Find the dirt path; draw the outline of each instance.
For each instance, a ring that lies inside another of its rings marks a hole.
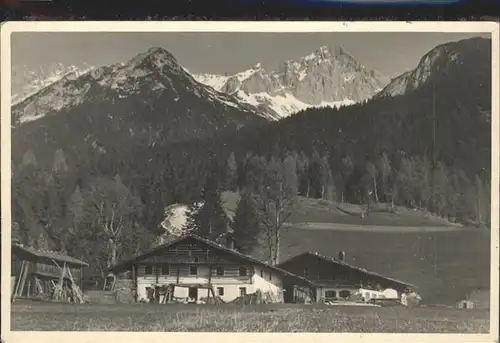
[[[305,223],[298,223],[293,225],[293,228],[297,229],[314,230],[325,230],[348,231],[359,231],[382,232],[445,232],[458,231],[471,230],[471,228],[455,226],[393,226],[371,225],[363,225],[341,224],[332,223],[310,222]]]

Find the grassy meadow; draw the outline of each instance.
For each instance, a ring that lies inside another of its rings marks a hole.
[[[125,305],[80,305],[32,302],[25,302],[12,304],[11,321],[11,331],[104,331],[217,332],[369,332],[390,333],[394,332],[417,333],[487,333],[489,329],[489,316],[487,311],[425,308],[411,309],[403,308],[349,307],[310,305],[252,305],[243,307],[239,305],[184,305],[180,304],[158,305],[141,304]]]
[[[336,203],[323,200],[298,197],[289,220],[290,224],[282,236],[280,251],[282,261],[307,251],[317,252],[324,255],[336,257],[339,250],[345,251],[348,263],[414,284],[418,293],[423,297],[423,302],[429,304],[440,304],[453,306],[474,288],[488,288],[490,284],[490,232],[473,227],[463,227],[425,211],[416,211],[404,207],[396,206],[396,213],[391,213],[386,210],[388,205],[381,204],[372,206],[373,212],[361,219],[361,212],[366,210],[366,206]],[[226,208],[231,212],[236,208],[238,197],[236,193],[225,192],[223,196]]]
[[[439,304],[453,306],[474,288],[489,286],[490,254],[490,233],[474,228],[463,228],[426,213],[399,208],[397,213],[375,212],[362,219],[355,214],[363,209],[359,206],[345,204],[341,211],[332,203],[319,200],[299,199],[290,221],[290,225],[283,234],[281,245],[281,261],[306,251],[313,251],[326,255],[335,256],[339,250],[345,250],[348,263],[415,284],[417,292],[422,295],[424,306],[412,309],[401,307],[390,308],[287,304],[242,306],[238,305],[186,305],[176,304],[160,305],[138,304],[128,305],[124,304],[108,305],[101,304],[79,305],[23,301],[12,304],[11,319],[11,329],[15,331],[42,331],[46,330],[75,331],[149,331],[261,332],[360,332],[455,333],[487,333],[489,329],[489,311],[476,309],[470,310],[433,306]]]

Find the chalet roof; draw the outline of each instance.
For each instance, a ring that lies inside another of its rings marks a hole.
[[[309,280],[277,267],[252,257],[228,248],[215,242],[193,234],[186,234],[162,245],[154,248],[134,258],[123,261],[110,268],[110,272],[117,272],[126,269],[140,259],[153,254],[188,238],[192,238],[204,243],[213,248],[227,253],[257,265],[271,269],[283,275],[292,277],[300,280],[308,284],[312,284]]]
[[[283,262],[278,265],[280,267],[292,260],[298,259],[307,256],[314,256],[322,260],[353,270],[363,273],[363,274],[383,279],[394,283],[400,285],[410,287],[416,287],[409,283],[399,280],[393,278],[387,277],[375,272],[369,271],[363,268],[348,264],[332,257],[328,256],[322,255],[316,252],[306,252],[291,258]]]
[[[67,255],[60,252],[43,250],[35,249],[35,248],[14,243],[11,247],[12,247],[12,253],[18,253],[20,252],[28,254],[34,257],[41,258],[45,258],[53,260],[57,262],[65,263],[82,266],[87,266],[89,265],[85,262]]]

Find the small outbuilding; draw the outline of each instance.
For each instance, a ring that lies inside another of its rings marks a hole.
[[[49,251],[41,250],[19,244],[13,243],[11,246],[11,266],[12,300],[21,297],[59,298],[65,289],[72,289],[72,295],[76,292],[79,296],[83,296],[82,292],[83,284],[83,268],[89,265],[85,262],[57,251]]]
[[[457,308],[462,309],[469,309],[474,308],[474,303],[472,301],[468,300],[461,300],[461,301],[457,303]]]
[[[466,294],[465,299],[460,300],[457,304],[456,308],[467,309],[471,308],[480,309],[490,309],[490,290],[487,288],[475,288]]]

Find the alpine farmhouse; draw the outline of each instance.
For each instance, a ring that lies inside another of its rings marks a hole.
[[[132,259],[119,263],[109,270],[117,277],[113,288],[117,293],[117,300],[128,302],[157,302],[164,303],[176,298],[188,298],[197,301],[209,301],[209,299],[220,299],[225,302],[229,302],[239,297],[259,291],[266,297],[268,302],[279,303],[284,302],[283,291],[284,284],[297,284],[303,286],[309,286],[308,281],[291,273],[201,237],[194,235],[185,235],[170,242],[155,248]]]
[[[405,295],[412,292],[413,285],[406,282],[390,278],[346,263],[345,258],[345,252],[340,251],[337,259],[312,252],[303,253],[281,263],[278,267],[303,278],[308,280],[309,286],[306,290],[298,285],[286,285],[285,297],[287,302],[298,302],[302,298],[310,295],[312,302],[321,302],[354,300],[367,302],[376,299],[401,299]]]

